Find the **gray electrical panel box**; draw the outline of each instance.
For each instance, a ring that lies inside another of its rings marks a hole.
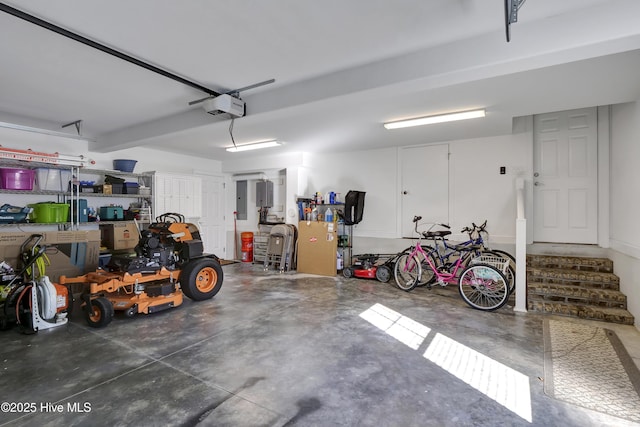
[[[256,207],[273,207],[273,182],[269,181],[257,181],[256,184]]]

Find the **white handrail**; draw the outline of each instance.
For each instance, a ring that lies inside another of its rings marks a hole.
[[[516,185],[517,208],[516,229],[516,299],[514,311],[523,312],[527,312],[526,301],[527,297],[526,274],[526,253],[527,231],[524,196],[525,186],[525,180],[522,178],[516,178]]]
[[[516,186],[517,208],[517,219],[526,219],[525,211],[524,192],[525,182],[523,178],[516,178]]]

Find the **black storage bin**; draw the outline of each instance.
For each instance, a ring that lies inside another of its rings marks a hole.
[[[123,194],[138,194],[139,192],[139,184],[137,183],[129,182],[125,182],[123,185]]]
[[[112,194],[123,194],[123,187],[124,187],[123,183],[112,183]]]

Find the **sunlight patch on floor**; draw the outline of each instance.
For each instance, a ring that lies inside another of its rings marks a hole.
[[[360,314],[360,317],[377,327],[399,341],[413,349],[417,350],[429,333],[431,329],[380,304],[376,304]]]
[[[468,347],[440,333],[436,333],[423,355],[427,359],[472,387],[527,421],[532,423],[531,394],[529,380],[527,376]],[[380,304],[374,304],[359,316],[412,349],[417,350],[430,332],[430,328]]]
[[[434,363],[527,421],[532,422],[532,414],[529,378],[523,374],[437,332],[423,356]]]

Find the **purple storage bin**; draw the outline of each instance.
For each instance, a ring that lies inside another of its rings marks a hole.
[[[35,177],[35,170],[12,168],[2,168],[0,171],[1,188],[9,190],[22,190],[31,191],[33,188]]]

